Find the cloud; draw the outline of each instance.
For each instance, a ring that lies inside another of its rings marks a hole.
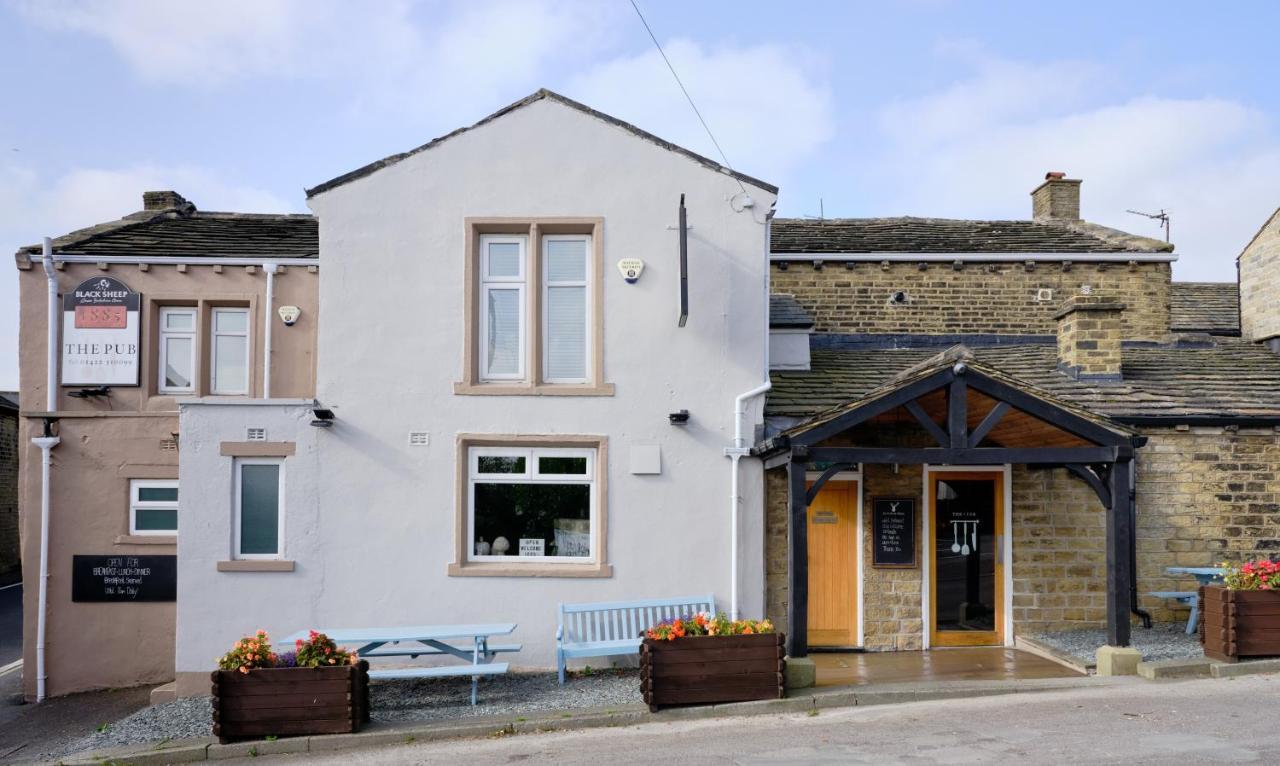
[[[1106,93],[1113,74],[1091,64],[1079,69],[1072,61],[1037,64],[1002,61],[977,65],[972,75],[934,93],[884,106],[878,117],[885,149],[865,180],[878,186],[880,203],[894,212],[956,217],[1030,217],[1029,193],[1048,170],[1060,170],[1082,179],[1082,216],[1091,221],[1158,238],[1162,232],[1150,221],[1125,210],[1171,210],[1173,240],[1182,259],[1175,267],[1178,279],[1233,280],[1235,255],[1280,200],[1273,180],[1280,174],[1280,138],[1262,110],[1229,99],[1161,97],[1143,94],[1120,97]]]
[[[799,163],[811,157],[835,132],[830,88],[814,72],[818,63],[801,51],[780,45],[766,44],[747,47],[705,46],[687,39],[672,39],[663,47],[735,169],[780,185]],[[610,60],[568,80],[565,94],[692,150],[718,160],[719,155],[655,49]]]
[[[6,258],[22,246],[39,242],[42,236],[55,236],[97,223],[113,220],[141,209],[144,190],[176,189],[202,209],[259,212],[291,212],[299,207],[268,191],[227,179],[210,170],[195,166],[169,167],[145,164],[122,168],[79,168],[55,177],[44,177],[32,167],[10,161],[0,162],[0,250]],[[7,266],[0,265],[0,354],[0,390],[17,388],[17,273],[11,263]]]

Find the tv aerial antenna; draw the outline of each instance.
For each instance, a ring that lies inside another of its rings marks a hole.
[[[1170,212],[1162,208],[1158,213],[1148,213],[1127,208],[1126,212],[1159,221],[1160,227],[1164,230],[1166,242],[1170,242]]]

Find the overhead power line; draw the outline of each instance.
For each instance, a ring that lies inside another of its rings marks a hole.
[[[629,0],[632,6],[647,32],[649,36],[685,97],[719,154],[725,167],[732,171],[736,172],[723,149],[688,91],[643,14],[635,0]],[[746,190],[741,180],[734,178],[745,194]]]

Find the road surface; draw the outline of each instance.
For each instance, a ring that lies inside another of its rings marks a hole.
[[[689,763],[969,764],[984,763],[1107,764],[1280,763],[1280,727],[1275,724],[1280,676],[1256,676],[1230,680],[1204,680],[1170,683],[1134,682],[1123,686],[1082,688],[1065,691],[820,711],[816,716],[802,714],[646,724],[638,726],[405,745],[321,755],[315,753],[247,759],[251,764],[536,764]]]

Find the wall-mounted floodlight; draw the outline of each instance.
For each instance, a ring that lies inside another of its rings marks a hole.
[[[686,426],[690,419],[690,414],[687,409],[683,409],[668,415],[670,424],[677,426]]]
[[[336,416],[332,409],[318,407],[313,409],[314,418],[309,425],[320,428],[331,428],[334,424]]]

